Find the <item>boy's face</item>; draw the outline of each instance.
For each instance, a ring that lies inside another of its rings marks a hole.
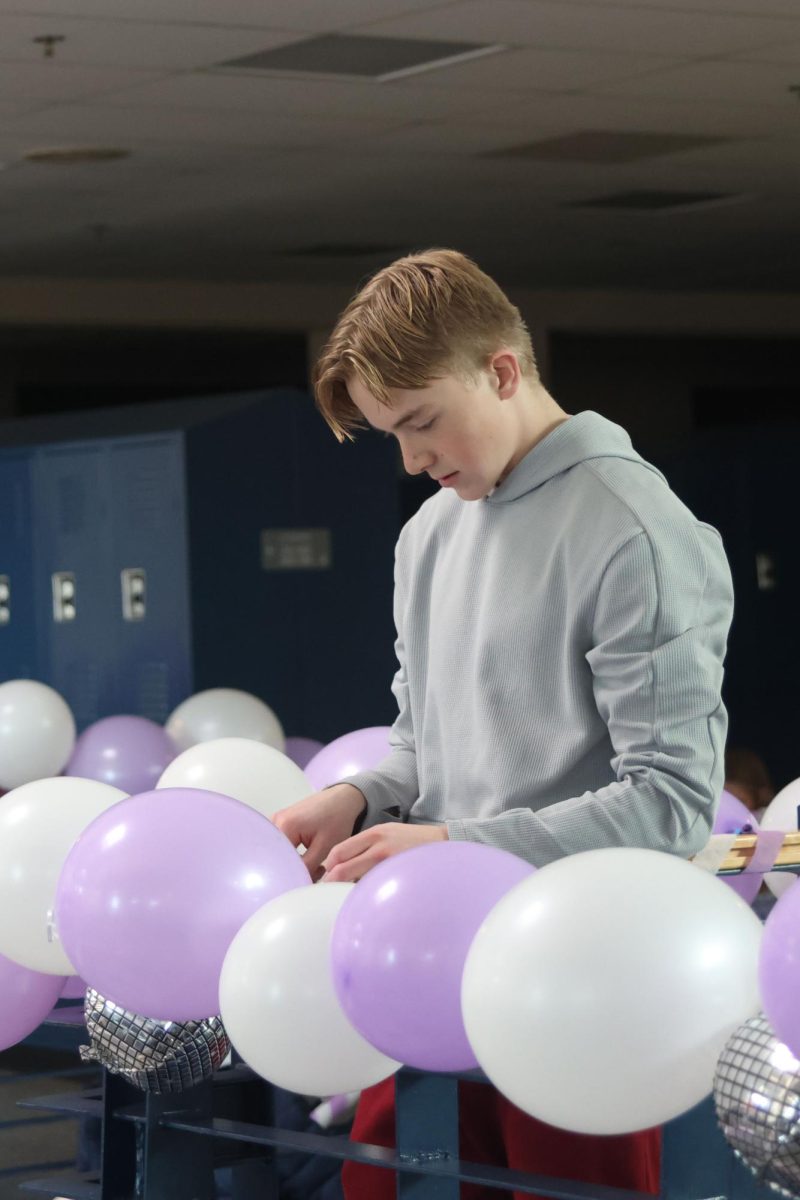
[[[390,389],[391,407],[381,403],[355,378],[348,379],[348,390],[353,402],[373,428],[396,437],[400,446],[405,469],[410,475],[426,472],[443,487],[451,487],[462,500],[476,500],[486,496],[517,462],[517,435],[509,405],[504,403],[502,383],[490,369],[481,373],[474,382],[451,375],[438,379],[421,389]]]

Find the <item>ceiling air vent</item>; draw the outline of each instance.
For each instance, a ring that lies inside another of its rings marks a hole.
[[[132,151],[124,148],[100,146],[78,145],[80,146],[60,146],[35,148],[25,151],[22,156],[27,162],[68,165],[103,162],[128,157]]]
[[[281,74],[321,75],[328,77],[366,78],[382,82],[455,64],[505,49],[503,45],[352,35],[329,34],[308,39],[243,57],[216,64],[217,69],[230,69]]]
[[[346,259],[388,257],[394,258],[408,252],[405,247],[383,245],[379,244],[335,243],[322,243],[292,248],[282,251],[284,257],[294,257],[323,258],[329,259],[336,258]]]
[[[618,210],[647,212],[687,210],[724,202],[728,202],[742,198],[734,194],[713,192],[636,190],[612,194],[608,196],[571,202],[563,206],[572,208],[614,209]]]
[[[527,159],[538,161],[598,163],[624,163],[716,145],[731,140],[722,137],[665,133],[587,130],[535,142],[488,151],[486,156]]]

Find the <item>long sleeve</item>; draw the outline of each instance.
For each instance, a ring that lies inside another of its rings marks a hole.
[[[419,793],[416,749],[407,675],[404,633],[406,599],[399,563],[399,545],[395,557],[394,617],[396,629],[395,649],[398,667],[391,687],[398,706],[398,715],[392,727],[390,736],[391,754],[374,769],[360,772],[345,781],[361,790],[368,804],[363,828],[396,817],[405,820]]]
[[[597,593],[590,648],[586,655],[597,711],[607,727],[614,753],[610,764],[615,780],[610,784],[539,809],[513,808],[491,817],[450,820],[447,824],[450,839],[478,841],[504,848],[539,866],[579,851],[610,846],[637,846],[689,856],[706,844],[723,780],[723,751],[727,719],[720,695],[726,642],[732,611],[732,590],[729,569],[718,534],[707,526],[694,522],[679,541],[655,541],[642,529],[628,538],[606,566]]]

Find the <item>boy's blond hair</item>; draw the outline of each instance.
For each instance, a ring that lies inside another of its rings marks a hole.
[[[521,314],[496,283],[469,258],[453,250],[433,249],[398,259],[371,278],[345,309],[321,354],[314,373],[316,405],[340,442],[352,437],[352,430],[366,424],[348,393],[348,379],[355,377],[379,403],[390,404],[389,388],[418,389],[449,373],[473,379],[496,350],[505,346],[517,353],[524,374],[539,379],[530,335]]]

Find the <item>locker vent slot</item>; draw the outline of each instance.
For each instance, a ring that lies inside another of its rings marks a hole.
[[[70,702],[79,730],[101,718],[101,714],[100,709],[99,700],[100,696],[101,670],[98,664],[81,659],[72,661],[67,667],[65,674],[70,681]]]
[[[137,712],[162,725],[171,712],[169,692],[169,677],[168,664],[162,661],[142,663],[138,673],[137,688]]]
[[[128,522],[136,526],[142,534],[156,534],[162,529],[165,518],[169,518],[172,514],[164,512],[164,485],[162,464],[158,463],[132,472],[127,476],[125,494]]]
[[[67,535],[79,533],[84,529],[86,522],[86,490],[82,479],[76,475],[67,475],[58,480],[59,530],[62,535]]]

